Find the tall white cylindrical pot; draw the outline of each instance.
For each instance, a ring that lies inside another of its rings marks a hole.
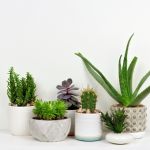
[[[85,113],[77,113],[76,111],[75,116],[75,136],[77,140],[86,141],[96,141],[101,139],[102,133],[101,121],[100,117],[100,113],[91,114]]]
[[[76,110],[67,110],[66,115],[67,118],[71,118],[71,126],[69,134],[69,136],[74,136],[75,128],[75,114]]]
[[[16,107],[18,106],[9,106],[9,129],[12,135],[24,136],[28,136],[30,135],[29,122],[29,121],[33,116],[32,109],[33,111],[34,106]]]

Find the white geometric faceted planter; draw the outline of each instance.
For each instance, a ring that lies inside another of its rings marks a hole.
[[[66,115],[64,115],[68,118],[71,118],[71,126],[69,134],[69,136],[74,136],[75,132],[75,114],[76,110],[67,110]]]
[[[108,140],[109,143],[121,145],[130,143],[131,142],[135,139],[134,138],[130,133],[108,133],[105,138],[107,142]]]
[[[33,111],[34,106],[27,106],[23,107],[13,106],[9,106],[9,129],[12,135],[24,136],[28,136],[31,135],[30,132],[29,125],[29,121],[33,116],[32,109]]]
[[[140,138],[144,137],[145,134],[146,124],[147,113],[146,112],[147,108],[143,105],[140,105],[136,107],[122,107],[118,105],[113,105],[111,108],[112,111],[119,109],[120,109],[124,108],[125,112],[125,113],[127,116],[126,120],[125,121],[126,125],[127,123],[127,127],[125,131],[125,132],[130,133],[135,137],[133,138]]]
[[[96,141],[100,140],[102,135],[102,131],[101,124],[100,113],[95,113],[91,114],[85,113],[80,113],[76,112],[75,115],[75,138],[78,140],[85,141],[89,142]]]
[[[65,140],[69,133],[71,124],[71,119],[69,118],[65,119],[59,120],[43,120],[31,119],[30,122],[30,128],[31,134],[35,139],[40,141],[43,142],[56,142]]]

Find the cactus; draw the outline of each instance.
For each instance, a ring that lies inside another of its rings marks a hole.
[[[82,91],[81,97],[82,109],[86,111],[86,112],[93,113],[95,112],[96,108],[96,106],[97,96],[95,92],[92,88],[88,87]]]

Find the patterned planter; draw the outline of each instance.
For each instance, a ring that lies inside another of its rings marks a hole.
[[[30,127],[31,135],[36,139],[42,142],[54,142],[61,141],[65,140],[68,135],[68,134],[70,130],[71,123],[71,119],[69,118],[65,119],[59,120],[41,120],[31,119],[30,122]]]
[[[124,107],[125,112],[127,116],[126,123],[127,123],[127,127],[125,132],[136,133],[133,135],[137,136],[134,138],[141,138],[145,132],[146,126],[146,119],[147,115],[146,112],[147,108],[143,105],[140,105],[136,107]],[[111,108],[112,111],[116,110],[120,108],[124,108],[121,106],[117,105],[113,105]]]

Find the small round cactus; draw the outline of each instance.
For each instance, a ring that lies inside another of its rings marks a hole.
[[[92,88],[88,87],[85,89],[83,89],[81,96],[82,110],[84,110],[88,113],[94,113],[96,110],[96,106],[97,96],[95,92]]]

